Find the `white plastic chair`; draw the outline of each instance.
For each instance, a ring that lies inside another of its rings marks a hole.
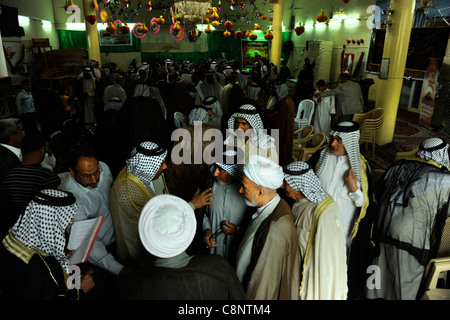
[[[314,113],[314,105],[315,107],[314,101],[313,101],[309,99],[305,99],[300,102],[298,108],[297,114],[294,120],[294,131],[302,128],[308,125],[311,125],[312,118]],[[303,115],[302,117],[302,113],[303,111]]]

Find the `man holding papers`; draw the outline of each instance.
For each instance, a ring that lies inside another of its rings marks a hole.
[[[81,146],[73,151],[69,164],[70,175],[61,184],[59,189],[71,192],[75,195],[78,205],[78,209],[74,217],[74,222],[78,221],[97,218],[104,215],[104,218],[89,256],[88,263],[93,265],[99,269],[99,271],[105,270],[109,273],[102,272],[95,275],[98,277],[104,275],[106,278],[104,282],[110,284],[117,279],[111,279],[108,273],[118,276],[130,271],[130,269],[124,266],[115,259],[108,247],[115,244],[116,240],[109,204],[111,186],[113,182],[113,178],[109,167],[104,163],[98,160],[93,150],[86,146]],[[107,289],[107,293],[112,292]]]

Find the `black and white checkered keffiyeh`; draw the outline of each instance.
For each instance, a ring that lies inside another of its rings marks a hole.
[[[445,166],[443,167],[448,167],[450,163],[449,159],[448,150],[449,146],[447,142],[439,138],[428,138],[419,146],[419,150],[417,151],[416,156],[427,161],[432,160],[439,164]]]
[[[131,153],[131,157],[126,161],[127,167],[127,171],[135,176],[141,180],[145,185],[149,185],[152,181],[162,164],[167,155],[167,151],[166,147],[160,144],[151,141],[141,142],[138,147],[133,148]]]
[[[232,144],[230,142],[236,137],[235,132],[235,124],[236,118],[242,118],[246,120],[250,125],[252,129],[249,136],[251,143],[259,148],[268,149],[275,144],[275,139],[271,137],[271,136],[264,132],[264,126],[258,111],[254,105],[248,104],[244,104],[232,115],[228,121],[228,127],[227,132],[228,136],[224,143],[224,144],[228,145]]]
[[[37,249],[54,257],[67,272],[68,270],[69,262],[67,257],[64,252],[66,243],[65,231],[78,208],[75,198],[72,193],[54,189],[45,189],[37,193],[28,204],[23,214],[15,224],[12,229],[12,235],[25,245],[31,248]]]
[[[203,123],[207,124],[210,118],[206,107],[197,105],[191,110],[188,117],[189,119],[189,125],[194,125],[198,123]]]
[[[223,114],[220,102],[215,96],[208,96],[202,102],[205,107],[212,110],[215,118],[220,118]]]
[[[238,155],[238,149],[233,149],[235,150],[228,150],[224,151],[222,161],[218,161],[214,163],[216,165],[226,171],[233,177],[237,180],[241,181],[243,174],[243,166],[242,161],[239,160],[239,157],[243,157],[243,155]]]
[[[351,169],[354,169],[357,179],[360,183],[361,180],[360,175],[360,151],[359,140],[360,136],[359,125],[355,122],[345,121],[332,126],[332,130],[327,137],[328,147],[324,149],[321,153],[317,170],[317,174],[319,175],[323,169],[323,167],[327,160],[330,155],[332,154],[330,146],[333,136],[337,136],[341,138],[347,153],[350,164]]]
[[[307,162],[298,161],[290,164],[284,168],[284,177],[287,183],[295,190],[299,191],[310,201],[318,204],[327,197],[326,193],[324,192],[321,184],[319,179]]]

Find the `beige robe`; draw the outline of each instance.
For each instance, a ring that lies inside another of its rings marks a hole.
[[[345,239],[339,212],[339,209],[332,198],[328,197],[318,204],[313,203],[306,198],[301,199],[295,202],[292,208],[298,237],[302,272],[300,290],[300,300],[345,300],[347,297],[347,272]]]
[[[162,175],[156,180],[152,181],[153,188],[145,186],[137,177],[127,171],[125,166],[117,177],[111,189],[110,200],[110,207],[113,219],[116,237],[117,251],[117,258],[124,264],[128,266],[147,266],[153,264],[153,258],[144,247],[140,240],[138,228],[138,224],[141,211],[147,202],[154,196],[168,192],[165,184],[164,175]]]
[[[246,290],[246,298],[250,300],[299,300],[300,263],[297,236],[291,209],[288,204],[278,196],[251,222],[247,229],[238,251],[237,258],[237,272]]]

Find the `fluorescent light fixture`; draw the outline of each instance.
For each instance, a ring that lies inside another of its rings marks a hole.
[[[66,23],[66,29],[69,30],[85,30],[86,28],[85,23]]]
[[[314,28],[314,24],[307,24],[304,26],[306,31],[306,29],[310,29]]]
[[[52,28],[52,23],[51,21],[43,20],[42,21],[42,26],[44,30],[51,30]]]
[[[353,17],[355,18],[348,18],[344,20],[344,23],[347,25],[351,24],[355,24],[359,23],[359,18],[357,17]]]
[[[326,25],[325,23],[317,23],[316,25],[315,23],[315,28],[318,29],[323,29],[327,26]]]
[[[337,20],[333,19],[331,20],[330,21],[328,25],[331,27],[340,26],[341,26],[342,22],[342,20]]]
[[[20,26],[25,27],[23,26],[28,26],[30,23],[30,18],[28,17],[19,15],[18,17],[19,23]]]

